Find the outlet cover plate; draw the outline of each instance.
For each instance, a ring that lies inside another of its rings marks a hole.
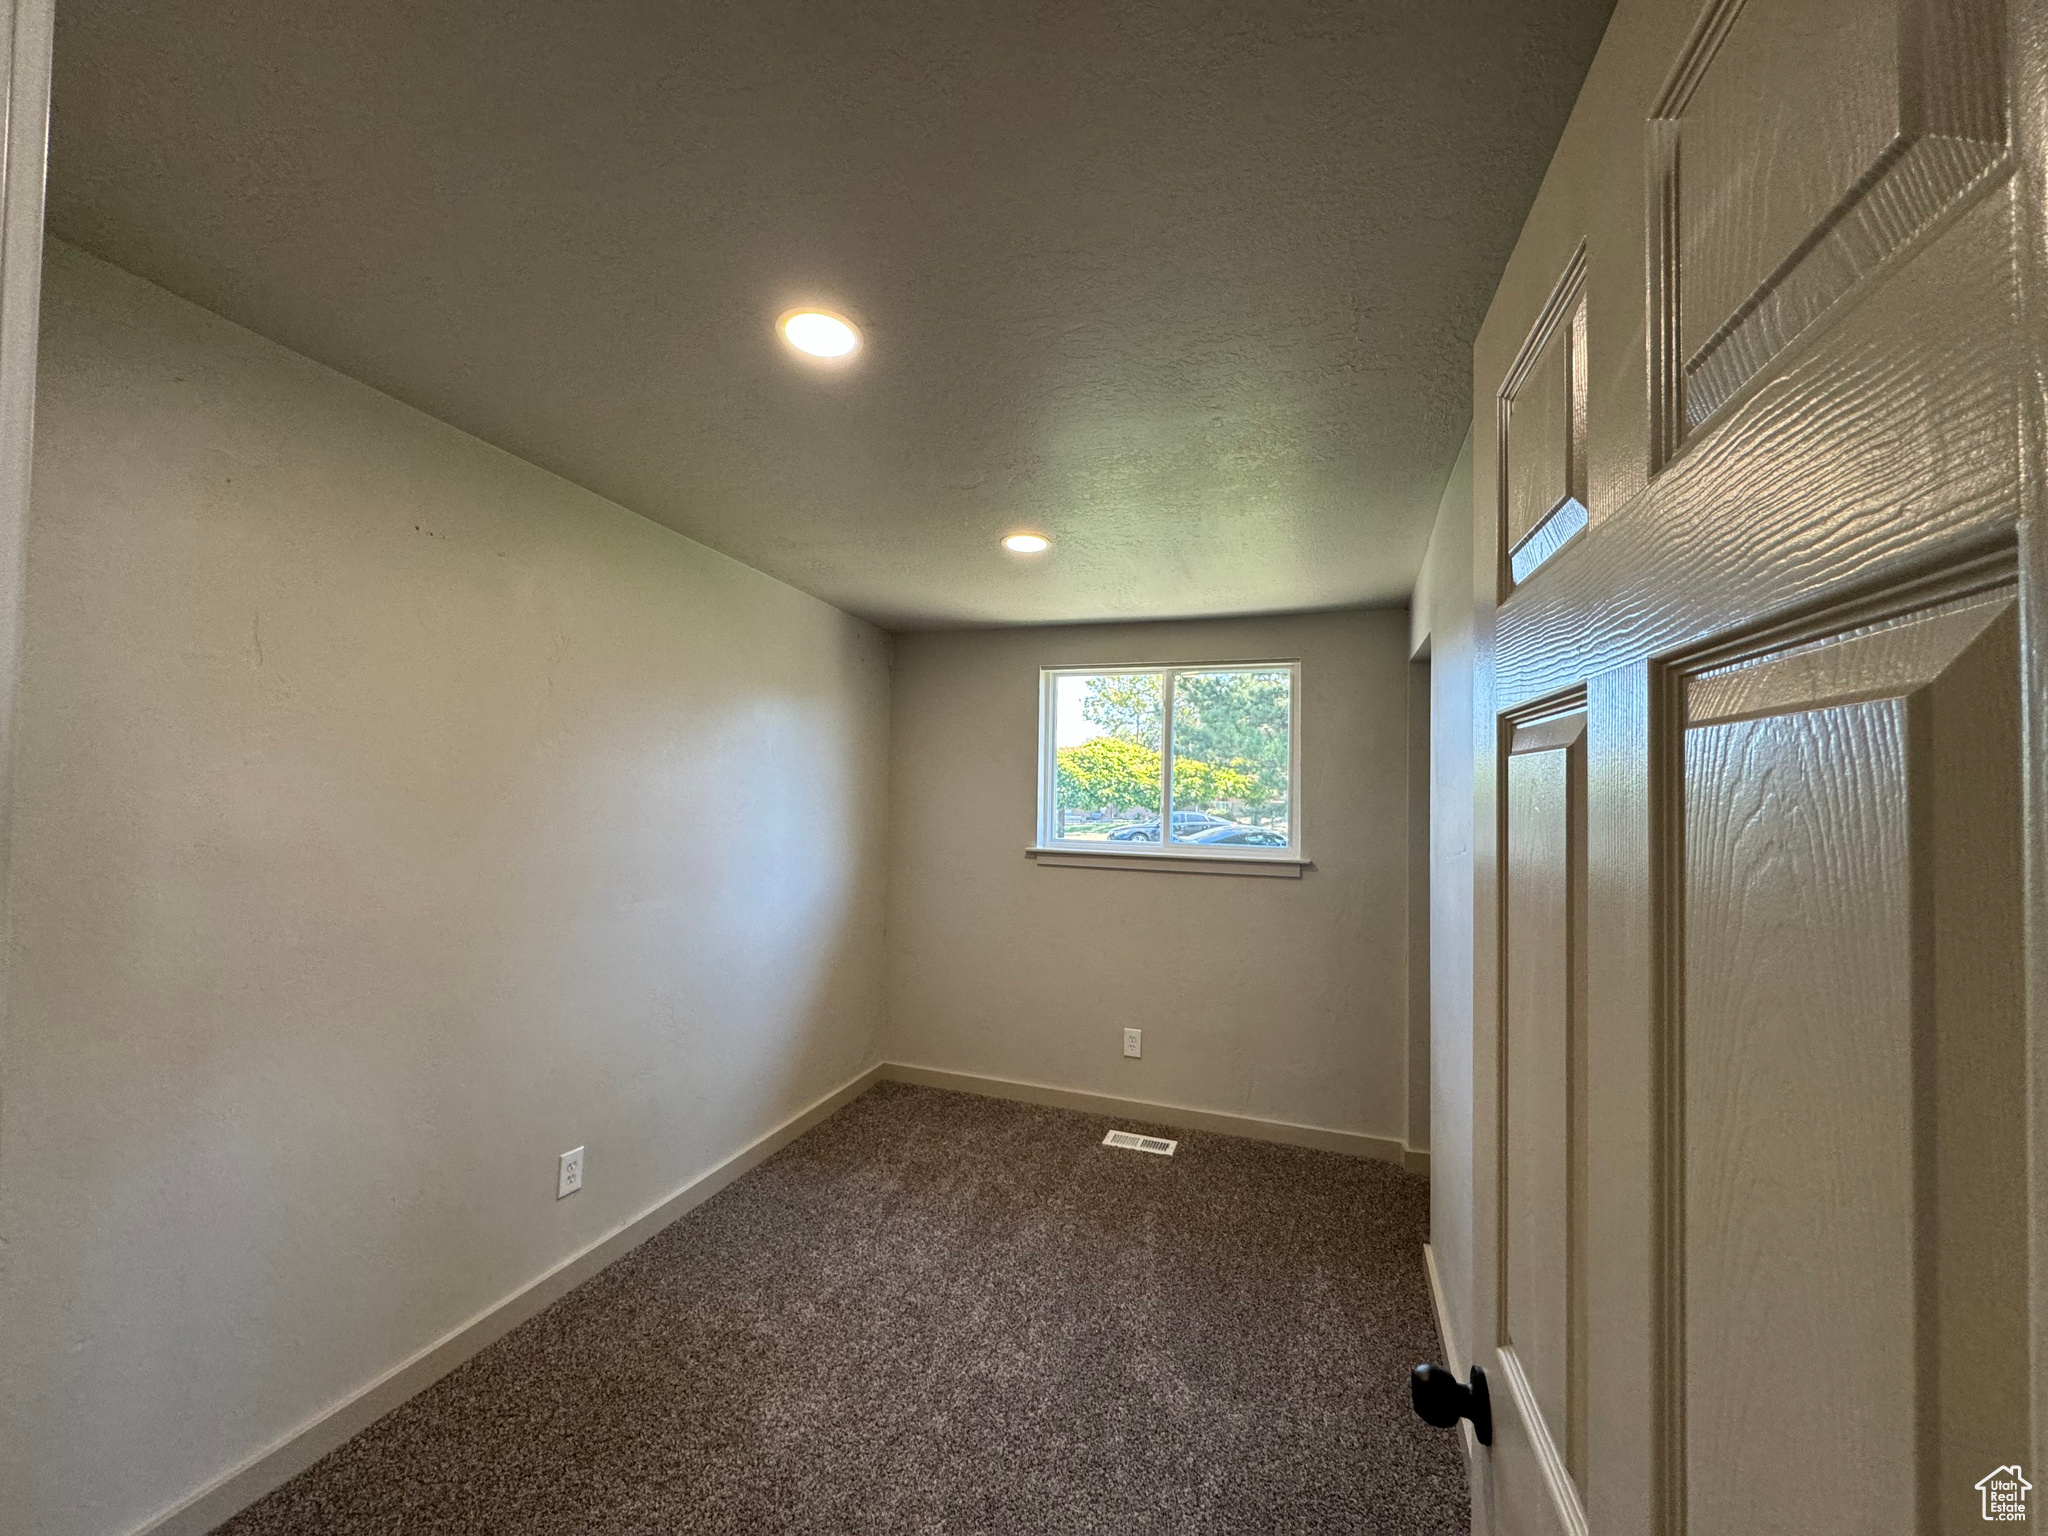
[[[1123,1032],[1123,1056],[1130,1058],[1137,1058],[1141,1056],[1142,1030],[1137,1028],[1125,1028]]]
[[[585,1147],[580,1146],[562,1154],[559,1161],[558,1190],[557,1199],[562,1199],[580,1190],[583,1184]]]

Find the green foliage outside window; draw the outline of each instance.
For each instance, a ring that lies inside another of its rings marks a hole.
[[[1285,672],[1190,672],[1177,675],[1174,703],[1174,746],[1177,763],[1193,761],[1228,765],[1257,777],[1263,804],[1285,800],[1289,789],[1291,676]]]
[[[1291,678],[1284,672],[1188,672],[1176,676],[1173,798],[1177,806],[1232,804],[1256,821],[1288,801],[1289,787]],[[1056,804],[1064,812],[1115,812],[1159,816],[1163,705],[1159,674],[1111,674],[1088,679],[1082,717],[1107,734],[1057,750]]]
[[[1160,812],[1161,764],[1159,750],[1142,743],[1107,735],[1058,750],[1058,806],[1065,811],[1146,811],[1155,816]]]
[[[1089,678],[1082,708],[1083,718],[1117,740],[1148,747],[1156,754],[1162,749],[1163,710],[1161,678],[1158,674],[1114,674]]]

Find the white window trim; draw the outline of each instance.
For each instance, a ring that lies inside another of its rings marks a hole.
[[[1301,799],[1301,662],[1297,659],[1154,664],[1111,663],[1041,667],[1039,698],[1039,750],[1037,838],[1027,854],[1046,864],[1151,864],[1163,869],[1178,865],[1227,863],[1293,866],[1288,874],[1309,867]],[[1284,670],[1290,672],[1289,759],[1289,842],[1285,847],[1228,849],[1213,845],[1177,844],[1170,841],[1174,674],[1189,672]],[[1161,802],[1161,827],[1166,830],[1159,845],[1107,847],[1099,840],[1059,839],[1055,834],[1058,816],[1054,790],[1057,748],[1056,687],[1061,676],[1110,674],[1154,674],[1162,677],[1163,735]]]

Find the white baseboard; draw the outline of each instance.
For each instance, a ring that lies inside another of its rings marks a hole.
[[[1426,1175],[1429,1154],[1408,1149],[1398,1140],[1272,1120],[1127,1099],[1046,1085],[887,1061],[879,1071],[888,1080],[1119,1117],[1282,1144],[1310,1147],[1389,1162]]]
[[[1444,1365],[1461,1380],[1467,1379],[1468,1365],[1451,1326],[1440,1274],[1431,1244],[1424,1242],[1423,1249],[1425,1269],[1438,1329],[1445,1355]],[[1476,1481],[1480,1449],[1471,1421],[1460,1419],[1458,1426],[1459,1440],[1465,1454],[1469,1479],[1475,1480],[1471,1490],[1475,1511],[1478,1507],[1479,1490]]]
[[[1445,1365],[1462,1380],[1466,1376],[1467,1364],[1452,1331],[1441,1279],[1431,1244],[1426,1241],[1423,1245],[1424,1263],[1438,1330],[1445,1353]]]
[[[484,1310],[340,1402],[324,1410],[212,1482],[136,1527],[131,1536],[201,1536],[283,1483],[434,1382],[780,1150],[883,1078],[887,1069],[879,1065],[866,1070],[538,1278]]]

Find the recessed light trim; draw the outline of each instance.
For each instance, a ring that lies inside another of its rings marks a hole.
[[[1001,544],[1004,549],[1016,554],[1036,554],[1045,552],[1050,547],[1050,540],[1043,535],[1032,533],[1016,533],[1003,537]]]
[[[786,312],[778,321],[777,328],[788,346],[808,357],[827,362],[845,361],[859,350],[862,340],[859,328],[845,316],[821,308],[803,307]]]

